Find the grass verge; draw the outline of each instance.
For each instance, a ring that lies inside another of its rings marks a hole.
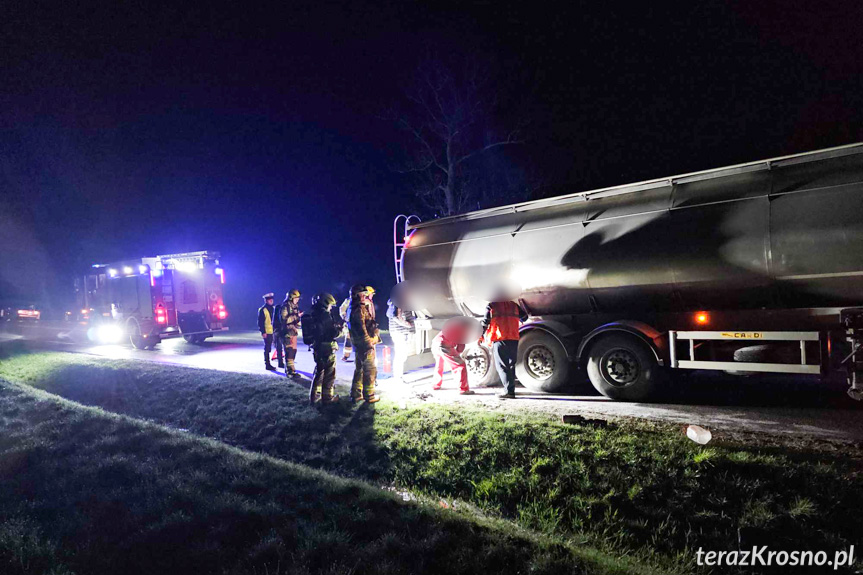
[[[405,503],[395,495],[356,480],[349,480],[152,424],[82,406],[0,379],[0,572],[9,575],[41,573],[68,574],[276,574],[517,573],[652,573],[632,559],[611,557],[590,549],[575,549],[500,521],[479,521],[421,503]]]
[[[177,427],[251,450],[379,484],[390,484],[432,496],[465,500],[489,516],[515,520],[525,528],[558,537],[584,541],[617,554],[635,554],[689,571],[696,549],[729,550],[767,543],[773,549],[831,551],[859,542],[863,530],[857,520],[863,508],[859,463],[817,454],[787,454],[728,446],[700,447],[663,427],[646,425],[565,426],[541,417],[501,415],[463,407],[426,406],[404,409],[383,401],[373,409],[342,406],[322,412],[306,406],[304,388],[252,375],[211,372],[135,362],[94,360],[63,353],[12,357],[0,364],[0,376],[41,388],[79,402]]]

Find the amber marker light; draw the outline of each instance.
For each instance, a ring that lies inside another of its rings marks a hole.
[[[695,322],[700,325],[705,325],[709,323],[709,315],[705,312],[697,312],[695,315]]]

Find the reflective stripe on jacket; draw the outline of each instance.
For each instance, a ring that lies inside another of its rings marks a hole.
[[[486,313],[485,329],[484,338],[486,343],[490,344],[496,341],[513,340],[519,340],[519,325],[520,317],[524,315],[521,311],[518,305],[510,301],[493,302],[488,305]]]
[[[281,304],[279,322],[281,331],[288,336],[298,336],[301,322],[299,314],[299,305],[286,300],[286,301]]]

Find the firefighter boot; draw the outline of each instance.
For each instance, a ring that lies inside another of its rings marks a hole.
[[[376,376],[377,371],[376,366],[376,353],[374,348],[362,352],[362,363],[363,367],[362,382],[362,395],[366,403],[374,403],[378,402],[380,398],[376,396],[375,392]],[[360,355],[358,352],[358,359]]]
[[[297,372],[295,368],[295,358],[298,350],[294,347],[286,347],[285,352],[285,372],[288,377],[293,377],[297,375]]]

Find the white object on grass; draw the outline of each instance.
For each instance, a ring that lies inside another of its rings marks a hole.
[[[708,429],[695,425],[689,425],[686,430],[686,434],[689,439],[701,445],[707,444],[712,438],[712,434]]]

